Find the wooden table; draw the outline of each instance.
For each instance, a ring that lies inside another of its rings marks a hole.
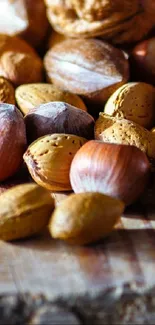
[[[47,231],[33,238],[10,243],[0,242],[0,324],[43,324],[94,324],[144,324],[155,324],[155,300],[154,296],[155,278],[155,187],[153,180],[150,189],[144,199],[126,211],[114,232],[107,238],[94,245],[82,247],[72,247],[60,241],[52,240]],[[15,179],[1,185],[1,191],[15,183]],[[55,196],[58,204],[66,195],[56,194]],[[25,177],[16,177],[16,183],[25,182]]]

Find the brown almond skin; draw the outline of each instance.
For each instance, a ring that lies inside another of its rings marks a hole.
[[[140,82],[129,82],[116,90],[108,100],[104,108],[104,112],[109,115],[118,118],[124,118],[132,121],[144,127],[145,128],[150,129],[155,123],[155,88],[151,85],[146,83]]]
[[[114,91],[128,80],[129,74],[129,69],[128,62],[122,51],[105,42],[94,39],[84,40],[86,41],[80,40],[66,40],[56,45],[48,51],[44,59],[44,64],[48,80],[53,83],[58,87],[69,92],[80,95],[87,99],[94,104],[94,111],[95,109],[95,105],[103,104]]]
[[[150,158],[155,159],[155,136],[153,133],[136,123],[125,119],[113,117],[103,113],[100,113],[100,115],[95,124],[95,139],[100,141],[114,143],[118,144],[133,145],[140,149],[141,150],[146,153],[146,155]]]
[[[24,160],[32,177],[36,183],[52,191],[71,191],[71,186],[69,176],[70,166],[73,158],[75,154],[79,149],[87,140],[83,138],[74,135],[66,134],[53,134],[51,135],[47,135],[38,139],[31,144],[28,148],[24,155]]]
[[[109,197],[100,193],[82,193],[78,194],[72,194],[61,203],[55,210],[50,220],[49,225],[49,230],[53,238],[61,239],[66,241],[70,244],[79,245],[83,245],[91,243],[96,241],[107,236],[113,229],[120,216],[121,216],[124,210],[124,203],[119,200]]]
[[[3,0],[3,4],[1,5],[0,18],[1,23],[0,28],[0,33],[12,36],[20,36],[33,46],[37,46],[41,43],[45,36],[47,31],[48,23],[46,15],[46,10],[44,0],[30,1],[32,0],[12,0],[14,1],[7,0]]]
[[[133,146],[121,145],[92,140],[83,145],[73,158],[70,171],[70,179],[73,190],[76,193],[80,193],[89,191],[102,193],[120,199],[127,205],[132,203],[139,198],[147,186],[150,174],[150,164],[145,153]]]
[[[40,137],[48,134],[59,133],[63,133],[72,134],[89,139],[94,138],[94,120],[92,116],[83,110],[79,110],[73,106],[63,102],[52,102],[43,104],[31,111],[25,116],[24,120],[26,125],[27,135],[28,142],[30,143]]]
[[[42,80],[43,67],[42,62],[40,58],[33,48],[27,43],[23,40],[18,37],[11,37],[6,35],[0,34],[0,75],[9,80],[14,86],[18,86],[21,84],[37,82],[41,82]]]
[[[1,205],[0,214],[0,240],[10,241],[19,239],[29,237],[42,231],[47,225],[51,214],[54,208],[54,201],[49,192],[42,188],[36,184],[31,183],[15,186],[1,194],[0,199],[0,207]]]
[[[131,67],[133,71],[133,77],[137,79],[138,76],[138,79],[152,84],[155,85],[155,37],[152,38],[147,40],[145,40],[136,45],[131,54]]]
[[[14,105],[8,104],[2,103],[4,104],[0,104],[0,135],[1,133],[0,140],[0,181],[2,181],[13,175],[18,170],[21,165],[23,161],[23,155],[27,145],[26,132],[24,121],[21,113]]]
[[[68,103],[72,105],[85,111],[87,111],[87,109],[84,103],[80,97],[76,95],[66,92],[63,91],[51,84],[43,83],[35,83],[37,84],[32,84],[22,85],[17,88],[15,93],[16,99],[18,106],[23,113],[26,114],[30,112],[30,110],[42,104],[54,101],[60,101]]]
[[[15,92],[14,88],[10,82],[6,79],[2,77],[0,77],[0,102],[2,103],[15,104]]]

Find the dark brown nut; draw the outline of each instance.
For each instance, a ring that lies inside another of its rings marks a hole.
[[[36,82],[40,82],[42,79],[42,73],[43,67],[42,62],[38,55],[32,47],[23,40],[17,37],[12,37],[5,35],[0,34],[0,75],[4,77],[10,81],[16,86],[26,83]]]
[[[0,146],[0,181],[4,180],[13,175],[19,168],[23,160],[23,154],[26,148],[26,132],[24,122],[22,115],[18,109],[14,105],[4,104],[0,104]]]
[[[0,9],[0,33],[6,34],[12,36],[20,36],[34,46],[38,46],[43,39],[47,31],[48,23],[46,16],[46,10],[44,0],[30,1],[32,0],[12,0],[14,1],[6,0],[1,0]]]
[[[15,94],[17,103],[21,111],[25,114],[26,114],[32,109],[42,104],[54,101],[62,101],[81,109],[87,111],[87,109],[84,103],[80,97],[74,94],[62,91],[53,85],[52,84],[42,83],[37,83],[35,84],[28,84],[19,86],[16,90]]]
[[[106,39],[112,40],[112,42],[117,43],[134,42],[144,38],[154,25],[155,8],[155,4],[154,0],[103,0],[105,1],[97,0],[59,0],[55,1],[51,0],[44,0],[48,7],[47,12],[49,21],[57,32],[64,34],[69,37],[79,38],[84,37],[91,37],[100,36]]]
[[[107,142],[119,144],[131,145],[135,146],[144,152],[145,152],[148,157],[151,158],[155,159],[155,135],[151,132],[134,122],[124,119],[112,117],[103,113],[100,113],[100,115],[98,119],[95,124],[95,139],[100,140],[104,142]]]
[[[75,155],[72,162],[70,172],[70,179],[72,187],[75,193],[85,192],[89,191],[94,192],[99,192],[120,199],[128,205],[134,202],[144,191],[148,184],[150,173],[150,164],[146,155],[136,147],[128,145],[119,145],[111,143],[104,143],[100,141],[96,141],[92,140],[87,142]]]
[[[124,203],[121,201],[110,197],[100,193],[88,193],[73,194],[63,201],[55,210],[50,220],[49,225],[49,230],[53,238],[63,239],[64,240],[71,244],[78,245],[82,245],[94,242],[109,235],[109,233],[113,230],[115,225],[124,211]]]
[[[93,117],[86,112],[78,109],[66,103],[60,102],[51,102],[46,104],[43,104],[31,111],[26,115],[24,119],[25,119],[27,134],[28,141],[29,143],[40,137],[48,134],[59,133],[64,133],[77,135],[85,138],[90,139],[94,138],[94,121]]]
[[[74,135],[64,134],[54,134],[50,135],[47,135],[38,139],[30,145],[24,155],[24,160],[26,163],[29,171],[31,175],[35,182],[49,190],[56,191],[71,191],[71,186],[69,176],[70,166],[73,158],[76,153],[87,140],[83,138]]]
[[[131,66],[133,70],[134,78],[139,78],[139,80],[142,80],[146,82],[151,83],[155,85],[155,37],[150,39],[143,41],[137,45],[136,45],[131,54]]]
[[[10,82],[6,79],[2,77],[0,77],[0,102],[11,104],[15,104],[15,92],[14,88]]]
[[[129,76],[129,68],[127,59],[122,51],[104,42],[93,39],[83,41],[82,39],[80,40],[66,40],[56,45],[48,51],[45,57],[44,62],[45,67],[48,80],[62,89],[82,96],[88,99],[95,104],[103,104],[115,90],[127,81]]]
[[[117,118],[124,118],[133,121],[146,128],[149,129],[155,124],[155,88],[151,85],[146,83],[140,82],[130,82],[117,89],[108,100],[105,106],[104,111],[105,113]]]

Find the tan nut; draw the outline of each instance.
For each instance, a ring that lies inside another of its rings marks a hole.
[[[113,94],[109,99],[106,104],[104,110],[105,113],[117,118],[124,118],[132,121],[137,123],[142,126],[149,129],[154,125],[155,121],[155,88],[151,85],[145,83],[139,82],[132,82],[124,85],[118,89]]]
[[[39,232],[46,227],[51,214],[54,208],[54,201],[49,192],[35,184],[23,184],[14,187],[4,192],[0,197],[0,239],[8,241],[28,237]]]
[[[87,109],[84,103],[80,97],[76,95],[66,92],[63,91],[51,84],[43,83],[35,83],[37,84],[32,84],[22,85],[17,88],[15,94],[17,103],[21,111],[25,114],[26,114],[32,109],[42,104],[54,101],[59,101],[68,103],[73,106],[81,109],[87,111]]]
[[[86,139],[74,135],[66,134],[52,134],[40,138],[31,144],[24,155],[24,159],[26,163],[30,173],[33,179],[40,185],[50,190],[55,191],[71,191],[71,186],[69,178],[70,165],[75,154],[78,150],[86,141]]]
[[[118,144],[133,145],[137,147],[147,154],[148,158],[154,158],[155,160],[155,136],[149,131],[138,124],[134,123],[134,122],[124,119],[118,119],[114,117],[112,117],[103,113],[99,113],[101,114],[96,122],[95,129],[95,138],[104,142],[116,143]]]
[[[81,245],[90,243],[98,240],[102,238],[107,236],[113,229],[116,223],[123,212],[124,208],[124,203],[121,201],[99,193],[82,193],[78,194],[72,194],[59,205],[55,210],[50,220],[49,225],[49,230],[52,236],[52,237],[64,240],[71,244],[76,244]]]

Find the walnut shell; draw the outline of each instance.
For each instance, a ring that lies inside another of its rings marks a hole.
[[[43,39],[47,31],[48,23],[46,15],[46,10],[45,5],[43,0],[31,1],[33,0],[12,0],[14,1],[7,0],[3,0],[1,4],[0,17],[0,33],[6,34],[12,36],[20,36],[34,46],[38,46]]]
[[[42,80],[42,71],[43,69],[42,62],[38,55],[32,47],[23,40],[17,37],[12,37],[5,35],[0,34],[0,75],[4,77],[10,81],[16,86],[21,84],[34,82],[38,82]]]
[[[107,236],[113,229],[118,220],[122,214],[124,210],[124,205],[122,201],[110,197],[100,193],[90,193],[86,192],[88,193],[73,194],[64,200],[55,210],[50,220],[49,225],[49,230],[53,238],[63,239],[64,240],[71,244],[82,245],[90,243],[98,240],[102,238]]]
[[[44,61],[45,68],[48,80],[57,86],[62,89],[85,97],[93,102],[95,107],[95,103],[101,104],[108,99],[111,94],[118,88],[128,80],[129,74],[129,70],[128,61],[122,51],[107,43],[94,39],[84,40],[70,40],[68,39],[56,45],[46,53]]]
[[[48,18],[54,29],[59,33],[65,34],[66,36],[75,38],[100,36],[115,43],[135,42],[145,37],[154,25],[155,8],[155,4],[154,0],[122,0],[99,0],[59,0],[55,1],[51,0],[45,0],[48,9],[47,10]]]
[[[94,125],[95,123],[93,117],[85,111],[77,109],[75,107],[63,102],[51,102],[49,103],[40,105],[40,106],[32,110],[26,115],[24,119],[26,124],[27,136],[29,143],[40,137],[48,134],[59,133],[63,133],[72,134],[90,139],[94,138]]]
[[[146,129],[141,126],[140,125],[128,120],[124,119],[118,119],[114,117],[112,117],[103,113],[100,113],[100,115],[95,125],[95,139],[100,140],[104,142],[116,143],[118,144],[133,145],[137,147],[147,154],[148,157],[151,158],[155,159],[155,135]]]
[[[104,110],[105,113],[117,118],[124,118],[132,121],[137,123],[142,126],[149,129],[155,124],[155,88],[151,85],[145,83],[139,82],[130,82],[117,89],[109,99],[106,104]]]
[[[87,109],[84,103],[80,97],[76,95],[66,92],[62,91],[53,85],[52,84],[42,83],[35,83],[37,84],[32,84],[22,85],[17,88],[15,94],[17,103],[21,111],[25,114],[29,113],[30,110],[42,104],[54,101],[60,101],[68,103],[73,106],[81,109],[85,111],[87,111]]]
[[[64,134],[52,134],[40,138],[31,144],[24,155],[24,159],[26,163],[30,173],[35,182],[44,187],[50,190],[55,191],[70,191],[71,187],[69,177],[70,166],[73,158],[75,154],[78,150],[87,140],[83,138],[74,135]]]

